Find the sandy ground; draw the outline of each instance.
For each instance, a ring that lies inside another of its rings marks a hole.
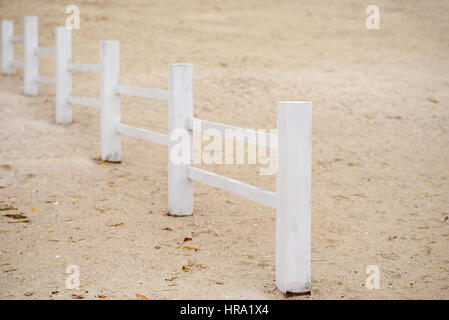
[[[448,1],[374,1],[381,9],[381,30],[371,32],[365,28],[365,7],[373,1],[166,1],[85,1],[1,0],[0,19],[14,19],[17,33],[21,33],[23,15],[38,15],[40,45],[52,46],[54,27],[65,24],[65,5],[78,4],[81,11],[81,29],[73,32],[73,61],[93,64],[99,60],[99,40],[121,40],[121,79],[124,84],[161,88],[167,88],[167,63],[193,62],[194,67],[195,116],[249,128],[276,128],[276,100],[307,100],[313,102],[312,294],[290,299],[449,299],[449,38]],[[0,75],[0,207],[18,209],[0,211],[0,299],[72,299],[72,293],[91,299],[137,299],[136,293],[152,299],[216,298],[285,299],[274,285],[275,210],[204,185],[195,184],[195,215],[181,218],[167,217],[167,148],[131,138],[123,138],[123,163],[109,164],[97,161],[100,150],[98,110],[74,105],[74,124],[55,125],[54,87],[41,84],[38,97],[23,96],[23,72],[19,70],[13,75]],[[121,101],[124,123],[167,133],[167,104],[128,96]],[[205,168],[273,191],[276,176],[260,176],[257,166],[203,166]],[[98,98],[99,76],[87,73],[74,74],[74,94]],[[377,265],[380,270],[380,290],[368,290],[364,287],[367,265]],[[81,289],[67,290],[65,284],[69,264],[80,268]],[[53,57],[40,57],[41,74],[53,75]],[[201,249],[197,251],[175,247],[186,237],[191,237],[190,245]],[[28,219],[28,224],[8,217],[4,214],[24,214]],[[15,56],[21,60],[22,46],[17,45]],[[186,273],[182,267],[191,264]]]

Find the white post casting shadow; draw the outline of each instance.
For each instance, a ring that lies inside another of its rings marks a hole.
[[[55,61],[56,95],[56,123],[63,124],[67,124],[72,122],[72,107],[69,98],[71,96],[72,88],[72,74],[69,68],[72,58],[72,31],[64,27],[57,27],[55,30],[55,45],[56,57]]]
[[[34,53],[38,46],[38,18],[35,16],[25,16],[24,19],[24,95],[38,95],[38,84],[36,80],[38,73],[38,55]]]
[[[311,272],[311,162],[312,140],[312,102],[293,102],[278,102],[278,168],[276,184],[276,191],[278,199],[276,217],[276,286],[282,291],[288,293],[301,293],[310,292]]]
[[[169,92],[168,115],[169,128],[168,165],[168,186],[169,212],[174,215],[179,216],[191,215],[193,212],[193,181],[188,178],[188,169],[192,164],[192,131],[189,131],[188,120],[193,118],[193,64],[169,64]],[[178,138],[182,139],[190,144],[187,147],[188,152],[184,152],[182,161],[173,161],[180,156],[175,153],[179,150],[175,147]],[[178,136],[175,132],[183,132],[188,135],[188,139]]]
[[[120,48],[119,41],[101,41],[100,45],[101,65],[100,63],[101,81],[101,156],[102,160],[113,162],[121,162],[122,157],[121,152],[121,138],[120,134],[116,129],[121,120],[120,101],[120,96],[117,92],[117,88],[120,80]]]
[[[7,74],[11,74],[15,71],[12,63],[14,59],[14,43],[10,40],[13,36],[13,21],[2,20],[2,73]]]

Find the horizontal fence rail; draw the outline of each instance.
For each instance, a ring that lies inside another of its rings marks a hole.
[[[38,75],[35,80],[40,83],[43,83],[55,85],[56,83],[56,79],[53,77],[46,76],[40,75]]]
[[[55,54],[56,50],[55,51],[55,47],[39,47],[34,50],[35,54]]]
[[[195,130],[195,123],[201,129],[201,133],[209,129],[216,129],[221,136],[225,138],[229,138],[236,141],[245,142],[268,148],[277,148],[277,137],[270,133],[261,132],[251,129],[246,129],[225,124],[194,118],[188,118],[187,121],[187,126],[189,130]],[[233,135],[239,132],[244,133],[241,135]],[[255,139],[253,142],[250,137],[254,137]],[[231,135],[227,135],[226,132],[231,133]]]
[[[19,42],[24,40],[24,35],[15,35],[11,37],[10,40],[12,42]]]
[[[71,96],[69,97],[68,98],[68,102],[72,104],[82,105],[85,106],[97,108],[100,108],[101,104],[100,105],[100,100],[93,98],[78,96]]]
[[[117,93],[119,94],[145,98],[161,100],[168,100],[169,96],[168,91],[166,90],[150,88],[144,88],[131,86],[119,85],[117,87]]]
[[[168,136],[163,134],[157,133],[144,129],[134,127],[121,123],[117,123],[116,128],[117,132],[124,135],[151,142],[164,146],[168,146]]]
[[[195,180],[226,191],[236,194],[270,207],[276,208],[276,192],[267,191],[255,186],[243,183],[237,180],[226,177],[204,170],[190,166],[187,170],[187,175],[189,179]]]
[[[96,72],[100,72],[100,66],[97,64],[92,64],[84,63],[86,64],[75,63],[71,63],[68,68],[69,68],[70,71],[79,71]]]
[[[15,67],[24,67],[24,62],[21,60],[12,60],[11,63],[12,66]]]
[[[193,215],[194,192],[193,187],[195,181],[235,194],[276,209],[276,287],[286,293],[299,293],[310,292],[311,268],[311,165],[312,143],[312,103],[296,101],[277,102],[277,133],[248,129],[200,119],[194,117],[193,88],[193,64],[170,64],[168,70],[168,90],[130,86],[120,84],[120,46],[118,41],[100,41],[100,62],[96,64],[72,63],[72,31],[61,26],[55,29],[55,47],[40,47],[38,43],[38,18],[28,16],[23,19],[23,35],[14,35],[13,21],[2,20],[2,73],[12,74],[15,67],[24,67],[24,95],[38,95],[38,83],[55,84],[56,123],[72,123],[72,104],[100,108],[101,130],[101,158],[106,161],[121,162],[122,158],[121,139],[122,135],[144,140],[168,147],[168,211],[175,216]],[[270,191],[204,170],[193,166],[193,133],[198,132],[207,135],[219,135],[224,138],[277,150],[276,192]],[[168,135],[154,132],[121,123],[120,95],[168,101]],[[72,95],[72,71],[100,72],[100,99]],[[38,54],[55,54],[55,77],[40,75],[38,71]],[[23,41],[23,61],[14,59],[14,42]],[[188,152],[184,152],[182,162],[170,158],[179,151],[180,146],[188,146]],[[184,133],[184,141],[175,139]]]

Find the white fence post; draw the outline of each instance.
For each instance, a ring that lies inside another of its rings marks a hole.
[[[276,190],[278,197],[276,220],[276,286],[285,293],[301,293],[310,292],[311,270],[311,162],[312,140],[312,102],[293,102],[278,102],[278,168],[276,184]]]
[[[188,130],[188,119],[193,117],[193,64],[169,64],[169,87],[168,120],[169,124],[168,167],[168,200],[169,212],[174,215],[179,216],[191,215],[193,212],[193,181],[188,179],[187,172],[188,167],[192,164],[192,132]],[[180,150],[179,143],[182,143],[183,150]],[[184,140],[184,143],[178,141],[179,139]]]
[[[5,74],[11,74],[14,72],[14,68],[12,64],[14,57],[14,43],[10,40],[13,35],[13,21],[2,20],[2,72]]]
[[[56,123],[63,124],[67,124],[72,122],[72,107],[69,98],[71,96],[72,86],[72,74],[69,68],[72,58],[72,35],[71,30],[64,27],[57,27],[55,30],[55,53],[56,51],[55,66],[56,92]]]
[[[24,19],[24,82],[24,95],[38,95],[38,84],[36,78],[38,75],[38,56],[35,52],[35,50],[38,46],[38,17],[34,16],[25,16]]]
[[[101,75],[101,159],[112,162],[121,162],[121,139],[120,135],[117,131],[116,127],[121,118],[120,103],[120,96],[117,92],[117,88],[120,80],[120,45],[119,41],[100,41],[101,63],[100,69]]]

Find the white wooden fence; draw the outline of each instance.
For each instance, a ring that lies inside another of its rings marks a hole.
[[[182,129],[187,130],[192,146],[192,132],[196,123],[201,122],[202,131],[212,127],[222,133],[227,129],[237,129],[232,126],[194,118],[193,89],[193,64],[170,64],[168,69],[169,75],[168,90],[135,87],[122,84],[120,80],[120,54],[118,41],[100,41],[100,64],[81,64],[72,62],[72,45],[71,30],[61,26],[55,29],[55,47],[38,47],[38,21],[37,17],[24,17],[24,35],[13,35],[13,21],[2,21],[2,73],[12,74],[15,67],[24,67],[24,94],[29,95],[38,95],[38,83],[56,84],[56,123],[72,123],[72,104],[78,104],[101,109],[101,158],[106,161],[121,162],[121,134],[163,145],[168,147],[168,204],[170,213],[177,216],[191,215],[193,211],[193,181],[198,181],[236,194],[276,209],[276,285],[283,292],[297,293],[310,292],[311,266],[311,167],[312,107],[311,103],[298,101],[278,102],[277,109],[278,143],[278,167],[275,193],[203,170],[193,166],[191,156],[185,163],[177,164],[170,160],[171,151],[176,141],[170,138],[175,130]],[[147,130],[133,127],[121,122],[120,95],[127,95],[168,101],[168,115],[169,136]],[[73,71],[101,72],[101,99],[72,96],[72,75]],[[55,78],[40,75],[38,71],[38,54],[55,54]],[[24,41],[24,61],[14,60],[14,43],[18,41]],[[264,138],[258,145],[271,148]]]

